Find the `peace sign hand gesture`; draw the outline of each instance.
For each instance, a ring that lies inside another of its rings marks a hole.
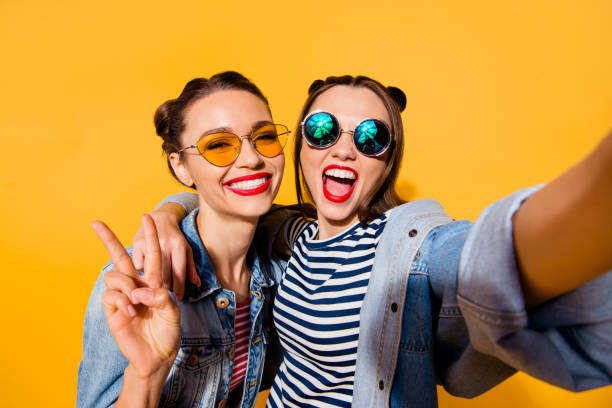
[[[150,216],[145,214],[143,220],[146,248],[144,275],[139,275],[130,257],[116,236],[103,222],[95,221],[91,225],[109,252],[116,269],[107,273],[104,278],[107,289],[103,295],[103,302],[109,328],[121,352],[130,363],[132,374],[141,379],[156,378],[165,379],[177,355],[180,343],[180,309],[170,296],[168,290],[161,288],[161,253],[155,225]]]

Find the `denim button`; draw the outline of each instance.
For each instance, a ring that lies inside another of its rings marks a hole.
[[[379,382],[379,389],[382,390],[384,389],[384,382],[385,381],[381,380]]]
[[[417,251],[415,255],[415,258],[413,259],[417,260],[419,259],[421,254],[420,255],[420,251]]]
[[[223,399],[219,401],[218,408],[223,408],[225,405],[225,399]]]
[[[221,297],[216,300],[216,306],[221,309],[222,309],[226,308],[229,304],[229,299],[225,297]]]
[[[198,357],[195,353],[191,353],[188,357],[187,362],[188,365],[192,366],[196,366],[198,362]]]
[[[415,229],[413,229],[409,231],[409,236],[411,237],[415,237],[417,235],[418,231]]]
[[[234,358],[235,348],[236,347],[232,346],[229,351],[229,357],[232,361]]]
[[[398,307],[397,303],[393,302],[395,303],[392,303],[391,307],[391,311],[395,313],[396,311],[397,313]]]

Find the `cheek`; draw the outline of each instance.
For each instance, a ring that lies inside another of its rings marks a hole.
[[[193,180],[199,191],[203,190],[207,190],[214,186],[218,186],[223,177],[224,171],[220,168],[215,167],[207,162],[203,163],[204,159],[200,157],[194,157],[194,159],[199,159],[201,161],[193,160],[186,165],[191,175]]]
[[[374,188],[374,187],[381,178],[387,166],[385,162],[376,160],[363,168],[367,178],[364,184],[365,190],[369,192],[369,190]]]
[[[280,154],[280,155],[274,158],[274,166],[278,169],[282,176],[285,164],[285,158],[284,154]]]
[[[313,180],[318,172],[318,166],[317,153],[321,153],[313,149],[306,145],[305,147],[304,144],[300,153],[300,162],[303,174],[306,180]]]

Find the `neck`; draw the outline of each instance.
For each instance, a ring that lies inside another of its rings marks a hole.
[[[213,266],[214,272],[217,279],[224,288],[235,292],[237,302],[245,300],[249,293],[250,279],[250,270],[246,261],[247,254],[253,239],[259,217],[244,218],[231,214],[224,214],[214,210],[200,199],[200,210],[196,219],[199,235]]]
[[[317,210],[317,217],[319,228],[318,239],[321,240],[327,239],[337,235],[345,231],[356,222],[358,221],[358,216],[355,214],[343,220],[334,220],[326,218]]]

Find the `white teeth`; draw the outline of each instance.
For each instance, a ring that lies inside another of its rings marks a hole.
[[[339,169],[335,168],[333,168],[325,171],[325,175],[340,178],[350,179],[354,179],[356,178],[355,173],[351,172],[353,171]]]
[[[248,190],[256,188],[262,185],[266,182],[266,178],[262,177],[257,179],[241,181],[229,184],[228,187],[238,190]]]

